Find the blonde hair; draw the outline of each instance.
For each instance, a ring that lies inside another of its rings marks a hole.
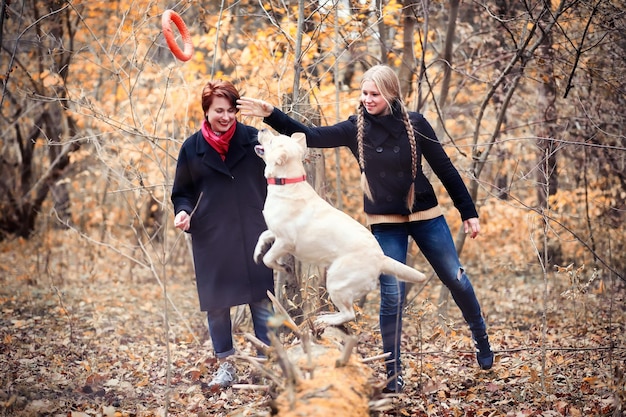
[[[366,71],[363,76],[361,82],[361,87],[365,81],[370,81],[374,83],[388,106],[390,113],[393,113],[393,104],[397,103],[400,109],[405,127],[409,140],[411,152],[411,160],[412,164],[411,168],[412,182],[407,197],[407,207],[410,211],[413,205],[414,195],[414,181],[417,175],[417,144],[414,130],[407,110],[402,99],[399,79],[393,69],[385,65],[375,65]],[[374,201],[365,172],[364,145],[363,147],[364,131],[364,116],[365,108],[361,103],[357,113],[357,145],[359,164],[362,172],[361,177],[361,184],[365,195],[370,201]]]

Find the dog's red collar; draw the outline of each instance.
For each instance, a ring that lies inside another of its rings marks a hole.
[[[282,185],[296,183],[306,181],[306,175],[303,175],[299,177],[289,178],[267,178],[267,182],[268,184],[277,185]]]

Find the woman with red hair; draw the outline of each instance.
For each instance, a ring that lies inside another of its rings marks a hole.
[[[273,272],[263,264],[258,265],[253,260],[253,253],[259,235],[267,229],[262,213],[267,191],[263,160],[255,154],[254,148],[257,143],[257,129],[238,122],[236,103],[240,96],[232,82],[221,81],[209,81],[202,90],[201,101],[204,118],[201,129],[185,140],[179,153],[171,198],[174,206],[176,227],[191,234],[193,257],[200,309],[207,312],[210,337],[220,365],[209,386],[226,388],[235,381],[235,365],[228,359],[236,352],[233,343],[230,310],[232,306],[249,304],[256,338],[269,345],[267,320],[274,313],[266,291],[274,291]]]

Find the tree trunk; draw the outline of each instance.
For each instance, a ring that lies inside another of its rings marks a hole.
[[[437,134],[440,138],[443,134],[445,121],[445,107],[449,91],[452,63],[452,55],[459,5],[460,0],[450,0],[450,10],[444,49],[444,53],[442,57],[443,63],[443,71],[444,75],[438,102],[440,111],[441,118],[438,124],[440,127]],[[443,326],[448,314],[449,298],[450,293],[448,288],[444,285],[440,290],[438,306],[440,322]],[[464,234],[459,233],[455,242],[459,254],[461,253],[465,238]],[[443,328],[447,328],[444,324]]]
[[[334,327],[328,327],[318,340],[312,341],[310,335],[305,334],[301,341],[285,350],[276,337],[271,344],[276,351],[276,356],[283,374],[282,378],[283,386],[275,402],[278,417],[296,417],[300,416],[315,417],[339,416],[344,417],[370,417],[370,399],[380,393],[380,388],[371,386],[372,372],[370,367],[362,358],[352,354],[358,338],[346,334]]]
[[[558,147],[554,139],[557,135],[555,123],[557,119],[556,100],[556,83],[554,73],[554,52],[552,44],[553,37],[551,32],[546,32],[538,49],[537,59],[539,72],[538,80],[540,81],[537,97],[538,122],[536,134],[537,140],[537,206],[547,208],[549,204],[549,196],[556,194],[558,188],[557,155]],[[559,240],[548,237],[548,248],[541,253],[547,253],[546,265],[562,263],[561,246]],[[552,14],[546,12],[540,24],[548,25]],[[548,0],[543,6],[549,10],[552,2]]]
[[[450,8],[444,48],[444,52],[442,57],[443,65],[443,78],[438,103],[443,116],[443,110],[445,107],[449,91],[452,69],[453,50],[456,28],[456,22],[459,10],[459,6],[460,0],[452,0],[448,3]],[[445,121],[445,116],[441,121],[442,125]]]
[[[11,106],[3,106],[3,117],[13,126],[4,131],[3,141],[5,145],[0,151],[0,164],[3,174],[0,180],[0,205],[3,209],[0,213],[0,240],[11,234],[27,238],[34,232],[37,218],[46,199],[51,195],[56,213],[62,224],[67,224],[70,219],[70,202],[67,184],[61,180],[66,176],[71,163],[69,155],[81,146],[74,138],[76,134],[76,125],[66,111],[66,82],[69,74],[72,55],[73,38],[76,28],[70,17],[70,9],[62,2],[53,2],[49,5],[33,3],[31,8],[20,9],[23,13],[19,18],[3,21],[9,31],[17,30],[13,23],[28,20],[35,22],[32,27],[34,34],[30,40],[26,35],[16,42],[29,42],[29,48],[8,47],[6,40],[2,45],[5,49],[17,52],[10,61],[34,62],[39,70],[46,68],[52,73],[45,79],[37,77],[32,79],[33,96],[41,98],[35,102],[13,93],[11,78],[18,76],[8,69],[0,102],[4,104],[5,99],[11,101]],[[28,59],[21,53],[28,53]],[[43,142],[45,147],[37,146]],[[34,44],[35,52],[31,50]]]
[[[416,67],[416,61],[414,51],[414,44],[413,40],[415,31],[416,21],[414,10],[417,7],[416,0],[404,0],[404,5],[402,14],[403,22],[403,40],[402,63],[398,74],[401,85],[401,90],[405,96],[409,96],[412,93],[413,77]]]
[[[376,0],[376,13],[378,32],[379,40],[378,44],[380,48],[380,63],[384,64],[388,64],[389,54],[389,50],[388,43],[389,35],[388,33],[389,29],[384,20],[382,14],[383,4],[383,0]]]
[[[69,154],[62,154],[63,148],[60,146],[64,137],[73,137],[76,132],[69,130],[69,123],[65,123],[62,106],[56,102],[52,102],[47,107],[48,111],[44,113],[46,140],[48,144],[48,150],[50,161],[58,161],[54,169],[58,174],[53,177],[61,177],[61,172],[70,164]],[[56,227],[65,228],[71,223],[71,206],[69,190],[65,181],[57,181],[51,178],[49,184],[50,195],[52,199],[57,221],[54,223]]]

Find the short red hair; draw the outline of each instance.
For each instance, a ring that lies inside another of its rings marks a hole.
[[[217,80],[213,81],[209,81],[204,87],[202,91],[201,99],[203,112],[206,113],[213,101],[214,97],[224,97],[229,100],[232,106],[236,108],[236,104],[240,97],[239,93],[235,86],[230,81]]]

